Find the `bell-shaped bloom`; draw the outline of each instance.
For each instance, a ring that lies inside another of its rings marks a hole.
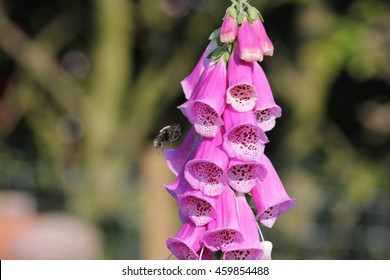
[[[250,192],[252,188],[263,180],[266,175],[266,170],[263,165],[259,162],[250,162],[239,160],[231,157],[227,171],[228,181],[229,179],[229,184],[232,188],[238,192],[242,193],[246,193]]]
[[[263,61],[263,51],[261,46],[251,26],[246,17],[245,16],[238,31],[237,42],[237,50],[240,58],[245,61],[250,62]]]
[[[188,222],[183,224],[176,236],[177,237],[171,237],[167,239],[166,244],[169,249],[177,259],[182,260],[198,260],[199,256],[197,252],[201,249],[203,236],[205,231],[205,227],[196,226],[190,222]]]
[[[262,161],[264,166],[267,170],[267,174],[263,181],[254,187],[251,191],[252,196],[254,204],[257,210],[257,218],[261,223],[267,227],[272,227],[276,220],[278,216],[290,210],[294,206],[296,202],[295,198],[290,198],[287,193],[277,173],[269,159],[263,154]]]
[[[263,153],[264,151],[265,144],[268,140],[266,135],[259,127],[256,122],[254,114],[252,111],[241,113],[234,110],[231,106],[227,106],[223,115],[226,131],[224,135],[223,147],[224,149],[230,157],[245,161],[258,161]]]
[[[183,214],[189,218],[196,226],[201,226],[205,225],[211,221],[216,218],[216,197],[205,196],[201,191],[197,190],[191,190],[193,191],[188,191],[183,194],[178,196],[177,202]]]
[[[245,198],[245,194],[239,193],[237,196],[237,200],[238,218],[240,231],[243,236],[243,242],[231,246],[224,251],[223,260],[259,260],[263,254],[261,247],[260,238],[258,231],[256,219],[252,211]]]
[[[233,43],[235,40],[237,36],[238,32],[238,26],[237,21],[235,18],[234,19],[230,13],[227,13],[223,21],[220,32],[220,39],[222,43],[227,43],[225,44]]]
[[[239,229],[237,208],[235,195],[232,189],[227,186],[219,196],[217,200],[216,206],[217,216],[214,220],[207,224],[207,229],[204,235],[204,243],[210,250],[215,251],[221,250],[226,251],[230,247],[238,243],[242,242],[243,236]]]
[[[256,102],[254,109],[254,113],[258,124],[260,128],[264,131],[269,131],[274,127],[276,122],[276,118],[280,117],[282,111],[280,107],[275,103],[271,89],[266,76],[261,66],[256,63],[254,66],[253,75],[253,81],[258,93],[259,97]]]
[[[194,190],[184,177],[184,169],[176,178],[174,182],[170,184],[165,184],[164,186],[168,192],[173,198],[177,200],[179,196],[183,194],[188,191],[192,191]]]
[[[239,58],[237,51],[233,50],[228,62],[228,88],[226,92],[226,103],[231,104],[234,109],[239,112],[244,112],[252,110],[254,108],[258,95],[256,88],[253,83],[253,71],[254,63],[245,62]]]
[[[181,171],[184,167],[185,164],[191,156],[194,151],[196,151],[201,139],[200,135],[196,133],[196,131],[193,126],[188,132],[186,137],[179,148],[175,149],[167,149],[162,152],[167,161],[167,164],[171,171],[177,176]]]
[[[228,165],[228,155],[222,150],[222,136],[220,130],[214,138],[203,138],[193,159],[187,162],[184,169],[184,176],[194,189],[200,189],[204,195],[215,196],[220,194],[226,186],[227,182],[226,169]]]
[[[226,105],[225,99],[226,97],[227,75],[226,70],[226,62],[221,58],[216,64],[209,69],[207,75],[201,77],[195,89],[192,97],[185,103],[179,106],[179,108],[182,112],[194,126],[197,132],[204,137],[214,137],[217,133],[223,124],[221,117]]]
[[[272,250],[273,246],[271,242],[269,241],[261,241],[261,247],[263,251],[263,256],[262,254],[261,260],[272,260],[271,255]]]
[[[186,99],[190,99],[199,80],[205,68],[208,68],[210,63],[210,59],[206,57],[217,47],[217,45],[216,41],[212,40],[210,42],[205,50],[201,56],[198,62],[193,70],[181,83]]]
[[[251,26],[251,27],[257,39],[261,46],[263,55],[270,56],[272,56],[274,51],[274,47],[272,43],[267,34],[263,24],[260,18],[255,19],[253,22]]]

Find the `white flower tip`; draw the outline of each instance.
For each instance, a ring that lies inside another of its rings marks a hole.
[[[261,247],[263,251],[263,254],[261,258],[263,260],[271,260],[271,254],[273,246],[271,242],[269,241],[262,241],[261,243]]]

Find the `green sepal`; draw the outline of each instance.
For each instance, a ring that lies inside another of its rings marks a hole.
[[[238,15],[237,19],[237,23],[240,25],[242,24],[243,20],[246,16],[247,19],[248,15],[246,12],[240,12]]]
[[[230,56],[230,55],[229,51],[225,51],[222,56],[222,58],[226,64],[229,60]]]
[[[238,18],[237,17],[237,12],[235,8],[234,9],[233,5],[229,7],[226,11],[225,18],[228,14],[229,15],[234,19]]]
[[[223,46],[219,46],[215,48],[207,57],[208,59],[213,58],[214,62],[216,60],[219,60],[220,57],[222,57],[223,53],[225,50]]]
[[[260,12],[254,7],[250,7],[248,10],[248,14],[250,22],[252,22],[258,19],[259,17],[261,21],[264,22],[264,20]]]
[[[218,28],[214,30],[210,35],[208,39],[210,40],[214,40],[218,42],[218,41],[220,37],[220,28]]]

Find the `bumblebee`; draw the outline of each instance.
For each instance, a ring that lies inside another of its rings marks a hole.
[[[155,138],[153,144],[154,144],[154,148],[161,150],[165,149],[164,148],[164,142],[170,141],[171,143],[177,140],[181,135],[181,129],[180,124],[173,124],[166,126],[160,130],[158,135]]]

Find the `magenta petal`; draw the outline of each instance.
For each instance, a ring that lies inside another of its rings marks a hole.
[[[195,191],[190,191],[183,194],[179,196],[177,202],[183,214],[187,216],[195,225],[200,226],[205,225],[211,221],[216,218],[216,211],[215,206],[216,202],[216,198],[208,196],[203,195],[201,191],[197,190],[193,190]]]
[[[184,176],[194,189],[200,189],[204,195],[215,196],[221,193],[227,183],[226,170],[228,163],[228,157],[221,147],[222,139],[221,132],[218,132],[214,138],[203,138],[193,159],[187,162],[184,169]]]
[[[269,131],[275,126],[276,118],[280,117],[282,111],[280,107],[275,103],[271,89],[266,76],[263,70],[260,65],[256,64],[254,65],[253,76],[254,84],[257,90],[259,97],[256,102],[254,109],[255,116],[258,124],[260,128],[264,131]]]
[[[201,138],[196,132],[193,126],[188,133],[185,139],[182,143],[180,147],[176,149],[167,149],[163,151],[163,154],[167,160],[167,164],[171,171],[177,176],[183,168],[185,164],[191,156],[192,154],[197,148],[200,142]]]
[[[252,29],[246,17],[244,19],[238,32],[237,41],[237,50],[240,58],[245,61],[250,62],[263,61],[263,51],[261,45],[260,45],[255,33]]]
[[[169,249],[177,259],[182,260],[195,260],[199,259],[199,255],[197,253],[200,249],[202,245],[202,239],[205,231],[205,227],[198,227],[190,223],[184,223],[181,228],[175,237],[171,237],[167,239],[166,244]]]
[[[210,250],[215,251],[220,250],[225,251],[230,247],[238,243],[242,242],[243,236],[239,229],[235,195],[231,188],[226,187],[223,191],[218,198],[216,205],[217,217],[207,225],[207,230],[204,236],[204,243]]]
[[[232,18],[230,14],[226,14],[223,23],[221,27],[220,34],[220,39],[222,43],[224,43],[228,44],[234,42],[235,38],[237,37],[238,31],[238,27],[236,19]]]
[[[268,227],[272,227],[276,220],[278,216],[290,210],[294,206],[296,202],[295,198],[290,198],[286,192],[282,183],[277,173],[269,159],[263,154],[262,159],[264,166],[267,170],[267,174],[263,181],[254,187],[251,192],[253,199],[254,204],[258,211],[257,218],[262,224]]]
[[[238,192],[245,193],[249,192],[254,186],[261,182],[261,181],[266,175],[266,170],[263,165],[259,162],[249,162],[231,158],[229,164],[227,171],[228,181],[229,179],[229,184],[232,188]]]
[[[244,194],[240,193],[237,197],[237,203],[238,215],[239,227],[244,239],[242,243],[235,244],[224,251],[223,260],[259,260],[263,253],[261,246],[260,239],[257,226],[257,222],[255,217],[252,211],[245,198]]]
[[[189,183],[188,183],[184,177],[184,173],[182,172],[181,172],[173,183],[164,185],[169,194],[173,196],[174,199],[177,199],[179,195],[181,195],[185,193],[186,191],[190,191],[193,190],[193,189]]]
[[[237,111],[241,112],[245,112],[253,109],[255,105],[258,95],[256,88],[253,83],[253,71],[254,63],[249,63],[241,60],[238,56],[237,52],[234,50],[228,62],[228,85],[229,87],[226,92],[226,103],[231,104],[233,108]]]
[[[219,127],[223,125],[221,117],[226,105],[225,99],[227,74],[226,73],[226,64],[223,59],[220,59],[217,64],[210,69],[206,77],[200,79],[191,99],[178,107],[188,119],[195,127],[196,131],[201,135],[205,137],[214,137],[219,130]]]
[[[229,156],[246,161],[258,161],[260,158],[264,151],[264,145],[268,140],[266,135],[259,127],[256,122],[254,114],[252,111],[241,113],[238,112],[229,106],[227,106],[223,115],[226,130],[224,137],[223,147]]]
[[[190,99],[197,84],[199,79],[201,76],[205,68],[209,64],[210,60],[207,57],[214,48],[216,48],[217,44],[213,39],[208,45],[206,49],[203,53],[201,57],[193,70],[190,75],[187,76],[181,83],[186,99]]]
[[[274,47],[272,43],[267,34],[261,19],[258,18],[253,22],[251,26],[253,31],[259,42],[262,49],[264,55],[271,56],[272,56],[274,51]]]

